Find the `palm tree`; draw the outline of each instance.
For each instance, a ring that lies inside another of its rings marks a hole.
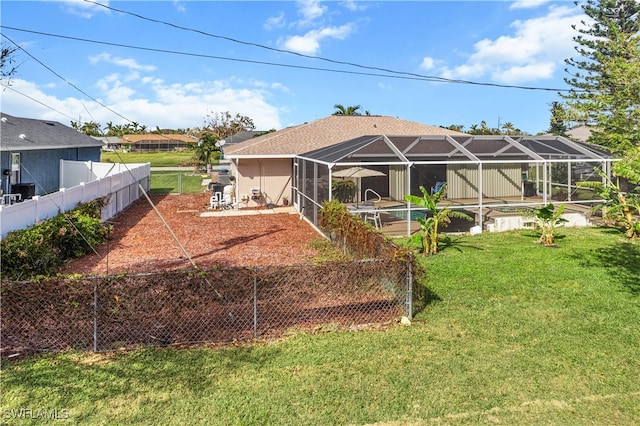
[[[332,114],[335,115],[362,115],[357,111],[362,107],[359,105],[349,106],[345,108],[343,105],[339,104],[335,104],[334,107],[337,110]]]
[[[446,127],[440,126],[442,127],[451,130],[462,132],[464,131],[464,125],[459,124],[457,125],[453,124]]]
[[[452,210],[446,206],[439,209],[438,204],[446,192],[446,184],[431,195],[423,186],[419,187],[424,197],[420,197],[413,195],[406,195],[405,200],[428,210],[424,218],[416,218],[420,224],[422,233],[414,235],[414,240],[419,240],[422,246],[422,250],[423,254],[435,255],[438,250],[438,233],[439,227],[446,227],[451,221],[451,217],[472,221],[473,219],[468,215],[459,211]]]
[[[516,130],[514,126],[511,122],[507,122],[502,125],[502,131],[503,129],[506,135],[511,135],[516,133]]]
[[[102,136],[103,132],[101,131],[100,124],[94,121],[90,121],[82,123],[73,121],[71,121],[71,127],[77,131],[86,135],[93,136]]]

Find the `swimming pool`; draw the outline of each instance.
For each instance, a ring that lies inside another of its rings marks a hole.
[[[386,210],[386,212],[395,217],[402,220],[407,220],[407,209],[401,209],[403,210],[397,209],[399,210]],[[410,217],[411,221],[415,221],[419,218],[424,218],[427,210],[414,210],[413,208],[410,212]]]

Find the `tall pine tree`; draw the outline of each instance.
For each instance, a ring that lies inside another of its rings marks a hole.
[[[565,70],[569,75],[564,81],[573,87],[568,94],[562,95],[566,103],[566,111],[572,111],[578,118],[595,127],[589,142],[605,146],[617,152],[621,152],[633,147],[640,146],[640,3],[636,0],[587,0],[581,7],[590,19],[581,22],[585,28],[576,29],[579,34],[573,38],[577,44],[576,51],[581,56],[577,59],[572,58],[565,61],[568,66]]]
[[[549,132],[555,135],[566,136],[567,126],[565,122],[565,118],[566,114],[562,104],[554,100],[551,105],[551,115]]]

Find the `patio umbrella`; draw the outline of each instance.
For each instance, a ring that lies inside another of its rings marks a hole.
[[[354,166],[349,168],[337,171],[331,174],[335,177],[350,178],[356,178],[358,182],[357,188],[360,189],[360,184],[361,178],[368,177],[382,176],[386,176],[386,174],[379,171],[358,166]],[[356,205],[358,205],[359,199],[359,190],[356,199]]]
[[[357,178],[377,176],[386,176],[386,174],[382,172],[358,166],[354,166],[349,168],[337,171],[332,174],[335,177],[350,177]]]

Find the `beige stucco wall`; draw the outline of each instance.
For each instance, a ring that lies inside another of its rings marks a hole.
[[[263,206],[267,204],[283,205],[283,196],[287,196],[291,205],[291,189],[292,159],[286,158],[281,159],[234,159],[231,164],[231,172],[236,178],[236,195],[239,208]],[[259,194],[258,198],[251,197],[254,192]]]

